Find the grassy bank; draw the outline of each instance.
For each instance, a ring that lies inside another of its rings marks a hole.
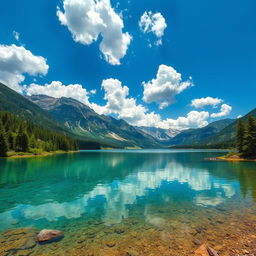
[[[74,153],[79,151],[70,151],[56,150],[58,151],[46,152],[48,151],[31,152],[19,152],[11,151],[7,153],[7,157],[3,157],[6,158],[21,158],[38,157],[50,156],[53,155],[57,154]]]
[[[256,159],[254,158],[247,158],[243,156],[239,153],[235,152],[231,152],[226,155],[218,157],[212,158],[207,159],[207,160],[216,161],[222,161],[239,162],[256,162]]]

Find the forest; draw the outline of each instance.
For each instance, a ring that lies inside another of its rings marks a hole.
[[[255,158],[256,156],[256,120],[253,116],[249,116],[247,122],[243,122],[240,118],[238,121],[236,135],[236,143],[238,152],[244,157],[247,158]]]
[[[60,150],[64,151],[77,150],[78,146],[76,141],[61,133],[54,132],[36,125],[31,122],[20,119],[19,117],[15,115],[5,111],[0,111],[0,156],[4,157],[8,156],[8,152],[25,152],[35,154],[41,154],[44,152],[51,152]]]

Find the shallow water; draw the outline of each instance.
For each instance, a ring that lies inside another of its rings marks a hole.
[[[45,228],[56,228],[64,231],[65,236],[61,241],[45,245],[37,245],[30,249],[28,254],[24,254],[24,250],[10,250],[8,255],[143,255],[187,255],[199,245],[194,240],[210,243],[213,247],[223,243],[227,235],[235,236],[244,230],[249,230],[246,225],[255,224],[256,178],[256,164],[243,162],[239,163],[206,161],[205,158],[224,155],[219,151],[181,150],[136,150],[122,151],[114,150],[112,151],[87,151],[71,154],[65,154],[46,157],[0,160],[0,232],[27,227],[32,227],[38,230]],[[6,244],[6,240],[2,239],[2,249]]]

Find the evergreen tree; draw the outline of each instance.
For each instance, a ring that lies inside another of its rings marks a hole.
[[[0,155],[1,157],[5,157],[7,156],[8,146],[8,139],[5,131],[1,120],[0,121]]]
[[[241,119],[238,120],[236,135],[236,142],[237,148],[239,153],[244,153],[244,149],[245,137],[245,127]]]
[[[16,138],[16,151],[19,152],[28,152],[29,141],[28,136],[23,126],[24,125],[20,125],[17,137]]]
[[[6,138],[8,147],[9,150],[13,150],[23,152],[28,152],[29,148],[34,149],[39,149],[39,152],[43,150],[47,151],[66,150],[72,150],[77,147],[76,142],[62,133],[49,130],[42,127],[36,125],[28,121],[25,121],[10,113],[0,110],[0,121],[2,125],[4,133],[1,132],[1,138]]]
[[[29,142],[29,147],[32,148],[36,148],[37,146],[37,142],[35,138],[34,134],[30,137]]]
[[[248,119],[247,133],[246,144],[246,152],[245,152],[248,157],[252,157],[256,156],[256,119],[251,116],[249,116]]]

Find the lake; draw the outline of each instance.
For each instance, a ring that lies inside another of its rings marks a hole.
[[[128,255],[189,255],[204,242],[216,248],[224,255],[232,255],[228,249],[241,241],[241,236],[247,237],[255,233],[256,221],[255,208],[256,196],[256,164],[251,162],[219,162],[204,160],[207,158],[221,156],[225,152],[205,150],[107,150],[103,151],[87,151],[43,157],[12,159],[0,159],[0,231],[4,235],[0,239],[0,255]],[[40,229],[58,229],[64,231],[64,238],[57,242],[41,245],[30,242],[29,246],[23,238],[32,238]],[[246,248],[250,252],[251,241],[248,237],[249,244]],[[243,245],[237,245],[237,250],[243,250]]]

